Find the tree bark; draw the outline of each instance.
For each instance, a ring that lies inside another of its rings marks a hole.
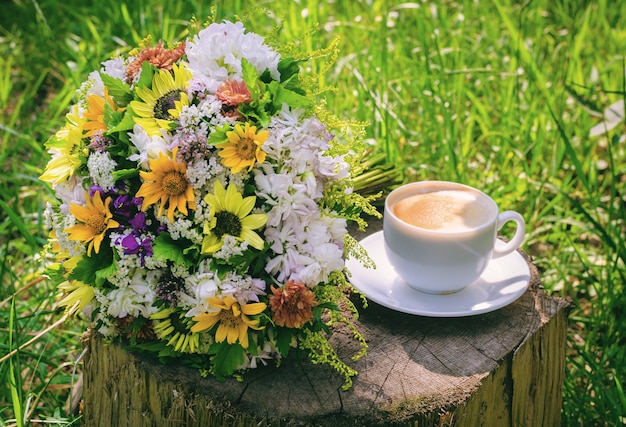
[[[549,296],[541,289],[538,271],[530,261],[531,280],[529,290],[515,302],[494,312],[463,318],[430,318],[399,313],[371,302],[362,312],[357,324],[369,344],[367,356],[349,364],[359,372],[350,390],[342,391],[343,379],[329,366],[312,364],[304,357],[289,356],[278,368],[272,365],[248,371],[241,382],[231,378],[225,382],[203,377],[195,370],[180,366],[164,366],[153,360],[128,352],[118,344],[104,345],[102,339],[94,335],[88,342],[90,349],[84,365],[84,424],[88,426],[355,426],[395,425],[422,426],[556,426],[560,424],[561,397],[564,373],[567,318],[569,303],[562,299]],[[343,360],[349,360],[359,349],[347,330],[334,330],[332,341]]]

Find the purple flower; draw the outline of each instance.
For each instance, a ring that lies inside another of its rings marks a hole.
[[[134,234],[130,234],[122,239],[121,243],[124,248],[124,255],[139,254],[140,258],[141,266],[144,267],[145,259],[146,256],[153,256],[153,249],[151,245],[152,241],[151,237],[147,237],[143,239],[138,238]]]
[[[102,135],[102,131],[98,131],[98,133],[92,137],[91,143],[89,144],[89,148],[96,152],[105,152],[110,145],[113,145],[109,139]]]
[[[91,186],[89,192],[90,197],[94,198],[95,193],[99,192],[101,196],[102,199],[104,200],[107,195],[105,190],[99,186],[93,185],[95,186]]]
[[[145,230],[146,224],[146,214],[143,212],[138,212],[129,222],[129,224],[133,229],[137,231],[141,230]]]
[[[113,203],[114,212],[119,215],[129,218],[136,212],[141,204],[141,199],[127,195],[128,194],[123,194],[116,197]]]

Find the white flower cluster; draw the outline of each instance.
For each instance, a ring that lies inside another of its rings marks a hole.
[[[348,168],[342,157],[332,157],[324,154],[329,147],[324,125],[315,118],[302,119],[302,110],[284,110],[271,121],[271,136],[265,144],[268,155],[275,162],[269,162],[254,170],[258,196],[270,206],[265,236],[276,256],[268,261],[266,270],[283,282],[291,280],[303,283],[310,287],[327,280],[330,273],[343,267],[343,248],[340,244],[346,231],[346,221],[322,213],[318,202],[323,196],[323,187],[328,181],[347,177]]]
[[[263,37],[253,33],[245,33],[244,25],[240,22],[233,23],[226,22],[217,24],[213,24],[199,32],[187,46],[186,53],[192,73],[209,91],[216,91],[219,85],[229,79],[242,80],[242,59],[245,59],[261,72],[268,69],[273,79],[280,80],[280,74],[277,67],[280,57],[275,51],[265,45]]]

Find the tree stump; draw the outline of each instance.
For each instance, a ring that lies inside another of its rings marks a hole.
[[[289,356],[277,368],[273,364],[248,371],[242,381],[231,379],[220,383],[212,378],[202,378],[196,370],[180,366],[162,365],[153,360],[127,351],[117,344],[106,345],[96,336],[91,336],[84,368],[83,421],[86,426],[124,426],[369,426],[382,425],[437,426],[560,426],[561,397],[565,362],[565,349],[568,302],[545,294],[541,289],[538,271],[530,261],[531,281],[528,291],[515,302],[494,312],[464,318],[429,318],[400,313],[372,303],[361,311],[357,325],[367,339],[369,347],[367,356],[349,364],[359,372],[350,390],[342,391],[343,379],[329,366],[312,364],[304,357]],[[349,360],[359,349],[346,330],[335,330],[332,340],[343,360]]]

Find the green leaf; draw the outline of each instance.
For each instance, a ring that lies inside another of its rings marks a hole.
[[[187,263],[192,261],[186,258],[184,255],[187,245],[182,244],[185,240],[183,239],[173,240],[168,233],[162,232],[153,242],[153,257],[157,260],[166,261],[170,261],[176,264],[187,265]]]
[[[223,125],[212,132],[207,139],[207,143],[210,147],[212,145],[214,146],[228,141],[226,133],[233,130],[230,125]]]
[[[307,109],[311,107],[313,103],[312,99],[288,89],[274,81],[268,85],[273,96],[273,103],[277,111],[280,108],[284,102],[293,108],[303,108]]]
[[[106,125],[107,129],[113,128],[119,124],[122,120],[124,116],[124,112],[119,111],[115,111],[108,103],[104,103],[104,122]]]
[[[254,277],[260,277],[266,272],[264,271],[265,265],[264,258],[265,251],[258,251],[253,249],[249,249],[241,254],[232,256],[227,260],[216,258],[211,259],[211,267],[217,270],[220,277],[224,277],[227,273],[235,271],[241,274],[248,274]]]
[[[138,87],[151,87],[155,72],[155,67],[151,66],[147,60],[142,63],[142,69],[141,73],[140,78],[136,85]]]
[[[92,256],[84,256],[78,263],[69,275],[69,279],[77,280],[87,284],[101,284],[101,280],[106,274],[99,271],[110,269],[113,262],[113,253],[111,249],[108,245],[104,244],[100,246],[100,252],[96,254],[92,252]]]
[[[290,351],[292,339],[294,335],[294,330],[290,328],[280,327],[276,327],[277,343],[277,347],[282,356],[286,357]]]
[[[129,85],[122,81],[121,79],[115,78],[107,74],[101,72],[100,75],[102,80],[104,84],[108,90],[109,95],[113,98],[118,106],[124,106],[128,104],[133,98],[133,96]]]
[[[212,361],[213,365],[213,369],[212,371],[218,380],[222,381],[233,374],[239,366],[241,366],[245,361],[245,352],[242,346],[238,343],[232,344],[228,344],[226,341],[221,343],[215,343],[210,346],[208,353],[215,355]]]
[[[139,175],[139,170],[137,169],[123,169],[119,170],[115,170],[112,174],[115,181],[133,178]]]
[[[279,61],[277,68],[280,74],[281,83],[290,80],[300,72],[299,65],[298,66],[299,61],[297,61],[293,58],[284,58]]]
[[[107,130],[107,135],[111,135],[118,132],[125,132],[133,129],[135,124],[134,119],[134,113],[132,109],[128,106],[124,113],[122,119],[114,126]]]
[[[243,58],[241,63],[242,69],[242,77],[248,88],[248,90],[252,92],[257,86],[258,76],[256,68],[247,60]]]
[[[96,271],[95,276],[96,279],[94,283],[97,287],[101,287],[107,280],[107,278],[113,275],[117,271],[117,267],[116,263],[112,262],[111,264],[106,267]]]

